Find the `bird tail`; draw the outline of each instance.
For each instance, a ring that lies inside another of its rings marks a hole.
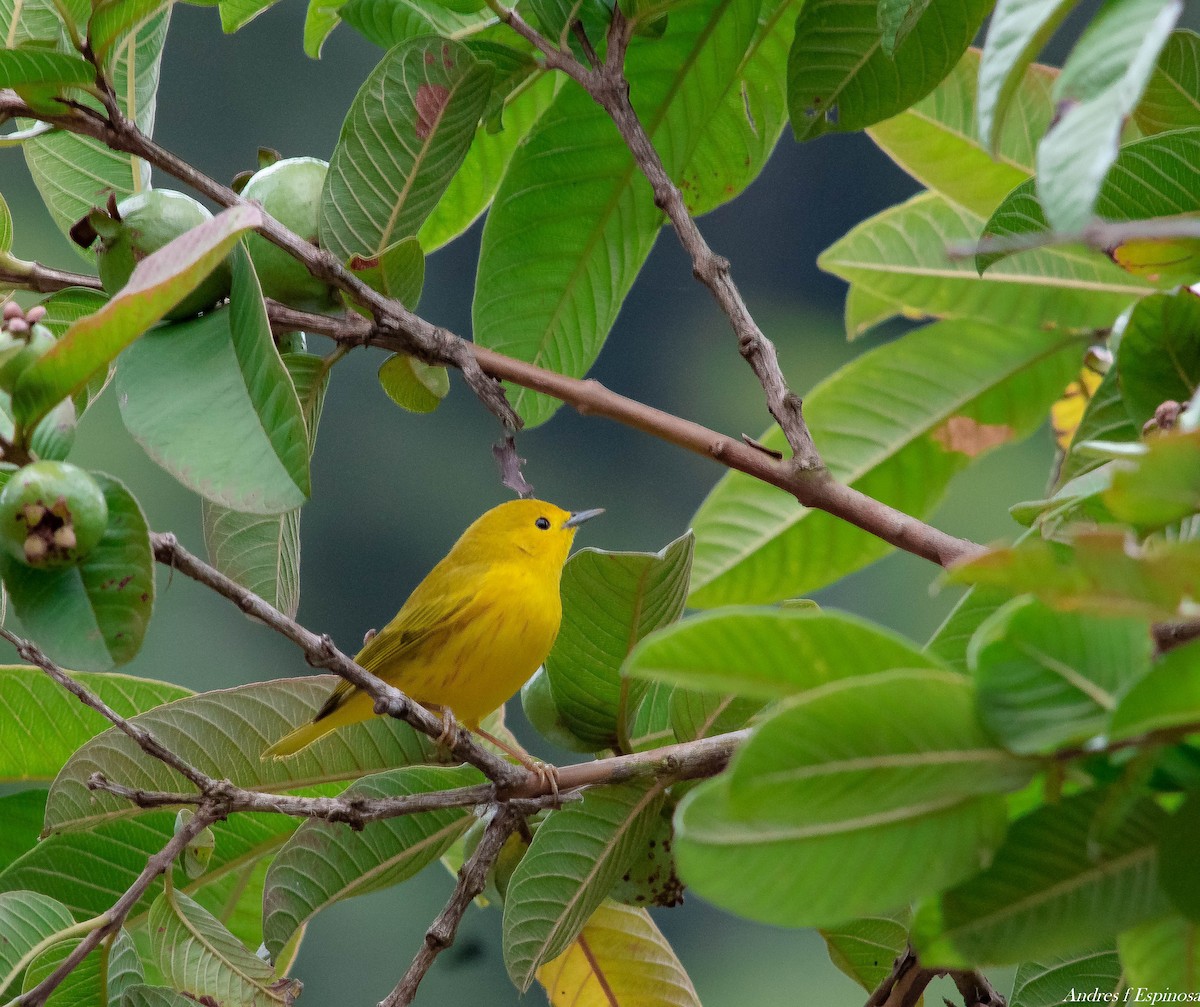
[[[341,682],[331,694],[313,720],[295,729],[273,744],[263,752],[261,759],[280,759],[295,755],[338,727],[366,720],[373,714],[373,704],[368,696],[347,682]]]

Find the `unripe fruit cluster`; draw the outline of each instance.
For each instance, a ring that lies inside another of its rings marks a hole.
[[[84,470],[65,462],[38,461],[24,467],[13,474],[0,493],[0,542],[9,555],[25,565],[40,568],[55,568],[79,563],[98,544],[108,523],[108,509],[104,494],[94,479]]]

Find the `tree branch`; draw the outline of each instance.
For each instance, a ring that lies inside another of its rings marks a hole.
[[[426,932],[424,942],[407,971],[389,995],[380,1003],[378,1007],[406,1007],[413,1002],[419,985],[438,955],[452,945],[463,916],[471,902],[485,887],[487,873],[508,838],[517,827],[522,818],[517,809],[502,804],[496,810],[473,854],[459,871],[457,884],[448,903]]]

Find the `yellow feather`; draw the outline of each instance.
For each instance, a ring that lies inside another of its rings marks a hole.
[[[548,656],[561,623],[560,579],[578,524],[599,511],[575,515],[540,500],[516,500],[495,507],[477,519],[415,589],[393,619],[361,649],[355,661],[420,703],[450,710],[467,728],[478,729],[479,721],[514,695]],[[366,720],[374,714],[371,698],[345,681],[337,686],[313,721],[294,730],[266,750],[263,758],[292,756],[336,728]]]

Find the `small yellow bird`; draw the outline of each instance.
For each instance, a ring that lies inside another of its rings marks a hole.
[[[468,728],[479,733],[479,721],[511,698],[539,667],[550,652],[561,623],[560,578],[578,526],[604,511],[597,509],[571,513],[544,501],[525,499],[500,504],[473,521],[449,552],[412,592],[395,617],[356,654],[357,663],[422,704],[451,714]],[[347,681],[338,684],[312,721],[287,734],[264,752],[263,758],[294,755],[334,729],[369,719],[374,713],[374,699]]]

